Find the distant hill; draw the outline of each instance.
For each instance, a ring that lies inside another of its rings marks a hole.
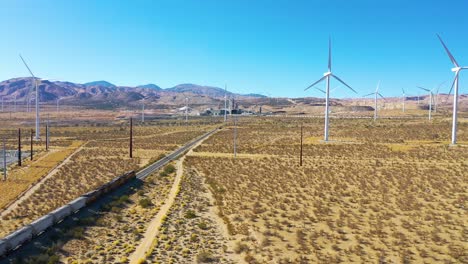
[[[94,86],[111,87],[115,87],[117,86],[109,82],[102,80],[100,81],[96,81],[90,82],[83,84],[86,86]]]
[[[141,85],[136,87],[118,86],[106,81],[97,81],[80,84],[71,82],[42,80],[39,79],[40,101],[44,103],[53,102],[60,99],[62,104],[77,105],[94,108],[104,108],[108,109],[126,106],[141,105],[140,101],[144,100],[149,108],[153,103],[154,107],[169,109],[185,103],[184,94],[189,95],[193,104],[210,107],[221,105],[225,92],[222,88],[192,84],[183,84],[167,89],[162,89],[158,86],[154,84]],[[19,105],[24,105],[28,97],[32,97],[31,90],[33,86],[32,78],[28,77],[21,77],[7,80],[0,82],[0,97],[4,99],[7,104],[12,103],[16,99]],[[236,95],[237,98],[251,98],[253,99],[260,98],[256,95]],[[229,97],[235,94],[227,92]]]
[[[193,84],[179,84],[181,85],[173,86],[175,87],[165,89],[165,91],[169,91],[179,93],[190,93],[199,95],[203,95],[211,97],[224,97],[225,93],[225,90],[221,88],[217,87],[208,86],[204,86]],[[227,90],[227,95],[230,96],[234,94],[228,91]]]
[[[154,84],[147,84],[145,85],[140,85],[136,87],[139,88],[143,88],[157,90],[162,90],[162,88]]]

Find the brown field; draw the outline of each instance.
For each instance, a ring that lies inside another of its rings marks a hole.
[[[72,152],[56,152],[60,149],[71,150],[76,147],[77,142],[84,144],[79,151],[57,170],[53,177],[47,179],[40,185],[38,189],[7,214],[3,215],[0,227],[0,235],[4,235],[25,224],[39,217],[85,193],[99,186],[113,178],[125,172],[138,169],[157,159],[214,127],[210,125],[170,126],[166,124],[162,126],[148,124],[144,125],[138,124],[134,125],[134,156],[131,160],[128,153],[129,139],[129,129],[127,123],[119,123],[111,125],[97,126],[87,125],[51,128],[51,150],[49,155],[45,153],[43,142],[37,143],[37,147],[46,158],[52,159],[62,158],[53,164],[40,162],[41,166],[35,174],[28,174],[29,182],[24,182],[24,188],[10,189],[7,196],[2,197],[4,205],[13,200],[33,181],[44,177],[50,170],[54,166],[61,161]],[[14,185],[23,174],[24,167],[20,168],[14,168],[10,171],[11,175],[6,182],[0,182],[0,188],[8,188]],[[14,137],[9,142],[13,148]],[[63,153],[57,157],[53,152]]]
[[[195,153],[187,158],[187,166],[205,179],[216,200],[220,215],[228,228],[231,237],[237,244],[232,250],[240,255],[249,263],[336,263],[340,262],[371,263],[384,261],[393,263],[434,262],[466,262],[467,203],[468,175],[467,123],[461,123],[459,130],[460,147],[447,147],[450,126],[448,122],[400,121],[380,121],[375,124],[369,121],[349,120],[332,120],[331,136],[336,142],[326,144],[319,141],[322,128],[320,121],[268,119],[262,122],[241,121],[238,130],[238,158],[234,159],[232,152],[233,131],[230,127],[208,139]],[[304,165],[299,167],[299,122],[305,123]]]
[[[404,120],[332,119],[330,126],[330,143],[322,142],[323,120],[311,118],[239,117],[237,132],[237,159],[233,154],[233,124],[231,119],[222,130],[207,139],[183,160],[183,175],[177,195],[160,228],[146,257],[146,263],[455,263],[468,262],[466,255],[468,167],[468,121],[461,118],[459,126],[459,146],[449,147],[450,121],[439,117],[430,122],[422,118]],[[43,203],[45,199],[58,200],[62,203],[126,170],[142,166],[213,127],[208,125],[176,126],[135,126],[135,158],[128,159],[128,133],[127,124],[61,128],[54,132],[57,144],[75,141],[86,142],[82,150],[65,165],[62,171],[3,221],[3,230],[23,223],[59,204],[59,202]],[[175,184],[175,173],[156,172],[138,187],[102,206],[95,219],[82,219],[65,242],[58,239],[53,252],[63,263],[128,263],[130,257],[142,240],[149,224],[167,200],[169,191]],[[303,166],[299,166],[300,125],[304,127]]]

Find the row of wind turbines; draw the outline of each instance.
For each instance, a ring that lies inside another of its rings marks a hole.
[[[357,94],[355,90],[332,72],[332,61],[331,42],[331,38],[329,38],[328,71],[324,73],[322,78],[308,86],[305,91],[315,86],[325,80],[326,86],[325,92],[319,88],[315,88],[325,93],[325,114],[324,137],[325,142],[329,142],[329,128],[330,86],[330,82],[332,77],[352,91]],[[457,143],[457,123],[458,99],[459,73],[463,70],[468,69],[468,67],[461,67],[457,62],[441,38],[437,33],[437,36],[454,66],[451,70],[456,75],[449,92],[449,96],[454,89],[454,95],[452,117],[452,125],[451,144],[454,145]],[[378,97],[382,97],[384,99],[383,95],[379,93],[380,84],[379,80],[375,92],[363,96],[365,97],[373,95],[374,97],[374,120],[377,120],[377,112],[378,104],[377,106]],[[429,119],[432,119],[432,107],[434,103],[433,97],[434,97],[434,89],[429,89],[418,86],[419,89],[429,92]],[[404,89],[402,89],[403,95],[403,113],[405,110],[405,99],[406,95]],[[439,89],[442,84],[437,87],[435,109],[437,109],[437,97]],[[418,103],[419,101],[419,95],[418,97]]]

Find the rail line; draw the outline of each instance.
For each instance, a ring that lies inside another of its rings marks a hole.
[[[203,135],[191,141],[173,152],[163,158],[148,166],[138,172],[137,171],[136,178],[137,178],[141,180],[147,177],[157,170],[171,161],[175,159],[183,153],[188,150],[197,143],[202,140],[206,138],[216,132],[219,128],[219,127],[211,131],[206,133]]]

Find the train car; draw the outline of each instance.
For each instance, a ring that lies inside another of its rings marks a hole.
[[[54,219],[53,215],[49,214],[48,214],[36,220],[30,224],[33,229],[33,235],[38,235],[43,232],[54,224]]]
[[[72,209],[72,213],[76,212],[86,206],[86,197],[80,196],[80,197],[76,199],[69,203],[68,204],[71,208]]]
[[[81,196],[86,198],[86,204],[88,205],[92,203],[98,199],[101,195],[101,191],[97,190],[93,190]]]
[[[53,217],[54,219],[54,223],[57,223],[61,221],[66,217],[72,214],[72,210],[71,206],[67,204],[57,209],[50,213]]]
[[[6,243],[5,249],[8,251],[12,250],[23,244],[31,239],[33,235],[33,228],[29,225],[28,225],[19,229],[13,233],[5,237],[4,239]]]
[[[6,242],[2,239],[0,239],[0,257],[6,254],[7,250],[6,249]]]

